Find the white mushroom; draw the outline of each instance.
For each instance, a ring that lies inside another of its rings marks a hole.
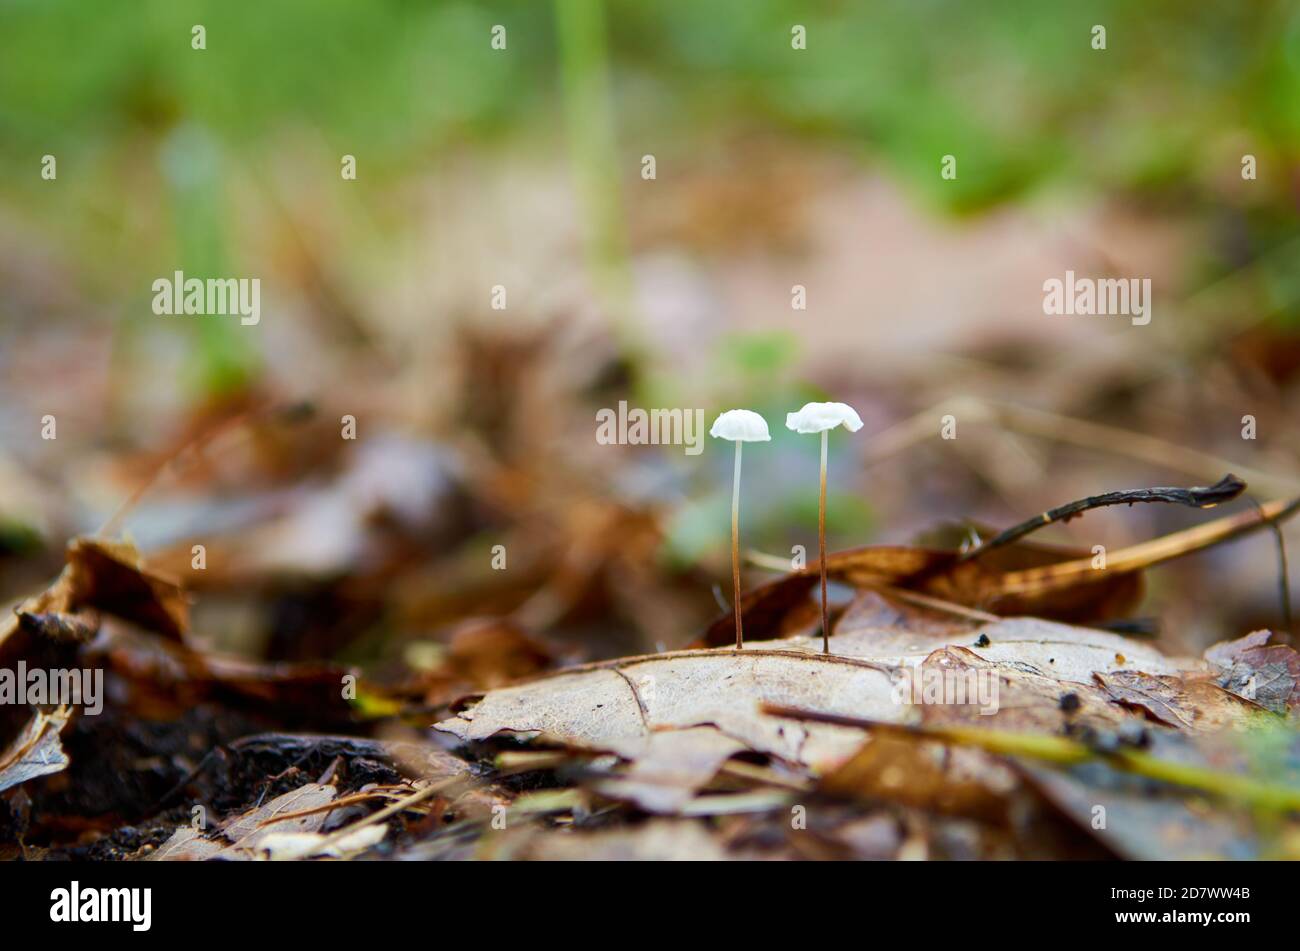
[[[829,653],[829,635],[825,541],[826,483],[829,431],[841,425],[852,433],[862,428],[862,422],[856,411],[846,404],[837,402],[811,402],[804,405],[798,412],[787,414],[787,428],[799,433],[821,433],[821,454],[818,531],[823,639],[824,653]]]
[[[838,402],[808,402],[796,413],[787,413],[787,428],[799,433],[824,433],[842,424],[849,432],[855,432],[862,428],[863,424],[857,412],[846,404]]]
[[[710,430],[711,437],[733,441],[735,445],[732,509],[733,608],[735,616],[737,649],[743,648],[743,638],[740,601],[741,596],[739,562],[738,527],[739,493],[742,458],[742,443],[749,442],[770,441],[770,433],[766,421],[757,413],[742,409],[725,411],[717,417]]]

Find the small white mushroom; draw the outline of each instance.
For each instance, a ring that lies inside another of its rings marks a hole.
[[[717,417],[710,430],[710,436],[731,441],[735,444],[732,509],[733,608],[735,616],[737,650],[743,648],[743,638],[740,601],[741,596],[739,562],[738,527],[739,493],[742,458],[742,446],[744,442],[770,441],[769,429],[763,417],[753,411],[738,409],[724,412]]]
[[[825,541],[826,484],[829,430],[842,425],[852,433],[862,428],[862,422],[856,411],[846,404],[837,402],[811,402],[804,405],[798,412],[787,414],[787,428],[799,433],[821,433],[821,455],[818,529],[823,640],[824,653],[829,653],[829,635]]]

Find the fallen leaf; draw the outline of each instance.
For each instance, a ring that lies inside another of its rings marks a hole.
[[[147,855],[146,859],[152,861],[202,861],[219,856],[228,846],[224,843],[206,838],[202,831],[192,826],[184,826],[177,829],[169,839],[155,851]]]
[[[256,849],[272,861],[298,860],[316,857],[349,858],[366,851],[381,842],[387,835],[387,827],[381,823],[359,828],[335,838],[311,832],[275,832],[262,837]]]
[[[1300,654],[1287,645],[1267,645],[1273,633],[1261,629],[1236,640],[1215,644],[1206,650],[1204,657],[1220,669],[1219,686],[1276,713],[1285,713],[1300,706]]]
[[[228,860],[246,860],[256,858],[267,837],[276,834],[313,834],[319,831],[328,817],[328,811],[319,808],[335,800],[338,791],[332,786],[309,783],[276,797],[269,802],[227,820],[212,831],[201,831],[189,826],[180,827],[149,859],[156,861],[199,861],[217,858]],[[298,812],[308,812],[301,816],[281,817]]]
[[[960,551],[910,546],[872,546],[827,554],[827,577],[864,591],[888,587],[909,590],[958,605],[991,611],[1003,615],[1032,615],[1040,618],[1079,622],[1103,620],[1128,614],[1135,608],[1142,593],[1141,575],[1136,572],[1102,572],[1076,578],[1073,584],[1042,593],[1007,591],[1007,579],[1027,570],[1067,563],[1092,555],[1082,550],[1023,542],[996,548],[976,561],[962,561]],[[745,627],[755,638],[773,638],[789,632],[784,627],[789,617],[799,615],[818,582],[818,569],[812,567],[787,575],[750,590],[740,599]],[[719,616],[705,632],[704,643],[719,646],[734,638],[734,621],[731,612]]]
[[[319,831],[330,814],[323,810],[289,818],[280,818],[286,814],[317,810],[335,799],[338,791],[332,786],[308,783],[222,824],[219,832],[234,848],[249,852],[256,851],[267,834],[285,832],[302,833]]]
[[[1008,811],[1017,805],[1015,792],[1019,784],[1018,775],[994,757],[977,750],[947,748],[943,744],[919,742],[911,738],[880,735],[869,738],[850,760],[826,776],[818,787],[829,795],[873,801],[888,801],[939,813],[967,816],[1001,824],[1008,822]]]
[[[1022,760],[1017,765],[1028,779],[1083,830],[1096,837],[1119,857],[1136,860],[1202,859],[1242,860],[1269,857],[1273,843],[1281,840],[1279,829],[1272,823],[1257,825],[1249,808],[1188,792],[1120,770],[1099,759],[1062,769]],[[1156,733],[1152,738],[1152,752],[1163,759],[1217,767],[1233,774],[1249,775],[1251,767],[1238,748],[1224,744],[1210,734]]]
[[[604,796],[633,802],[647,812],[673,814],[681,811],[694,796],[697,790],[707,785],[727,759],[746,748],[744,744],[725,735],[711,725],[691,728],[654,731],[647,736],[645,746],[627,771],[621,776],[598,783],[595,788]]]
[[[1170,726],[1192,731],[1213,731],[1249,725],[1254,718],[1265,713],[1264,708],[1229,691],[1208,680],[1191,677],[1157,676],[1134,670],[1095,673],[1094,678],[1118,702],[1144,711],[1155,720]]]
[[[987,647],[958,646],[949,632],[862,628],[832,638],[832,655],[820,653],[820,639],[801,637],[747,644],[746,648],[671,652],[572,668],[483,695],[434,727],[469,743],[506,735],[593,752],[614,754],[630,765],[618,775],[601,777],[594,789],[607,796],[627,800],[652,813],[682,813],[694,808],[695,798],[728,759],[743,750],[768,755],[814,775],[834,770],[858,752],[862,734],[827,723],[796,723],[758,713],[760,705],[793,706],[890,722],[919,718],[977,719],[1002,728],[1059,731],[1067,726],[1101,728],[1139,721],[1092,680],[1093,673],[1123,668],[1162,674],[1183,670],[1182,662],[1110,633],[1021,617],[983,626]],[[962,703],[908,705],[895,690],[904,678],[928,673],[986,685],[995,695]],[[936,775],[928,800],[946,796]],[[1067,713],[1060,704],[1067,694],[1078,707]],[[874,772],[888,779],[888,764],[875,764]],[[971,787],[956,798],[973,798],[978,791]],[[995,701],[993,709],[980,713],[983,700]],[[1187,661],[1197,673],[1204,664]],[[973,633],[959,635],[967,644]]]
[[[150,572],[139,553],[130,543],[106,539],[80,537],[72,540],[67,549],[67,571],[69,578],[69,610],[90,606],[133,622],[161,636],[180,641],[188,627],[189,604],[177,582]]]
[[[502,841],[492,843],[485,857],[548,861],[719,861],[729,858],[726,848],[699,820],[674,819],[657,819],[630,829],[587,831],[547,831],[526,828],[502,837]]]
[[[502,733],[539,737],[576,748],[615,753],[628,761],[663,754],[674,744],[690,745],[697,753],[701,735],[691,728],[710,728],[751,750],[809,766],[841,761],[853,753],[859,738],[851,731],[819,725],[804,727],[755,713],[760,702],[818,705],[846,711],[867,711],[879,718],[900,718],[904,709],[892,699],[891,671],[880,665],[853,657],[827,656],[804,647],[804,642],[756,642],[741,650],[672,652],[574,668],[527,683],[494,691],[434,728],[467,741],[484,740]]]
[[[69,760],[60,743],[59,734],[68,721],[69,715],[67,708],[61,707],[50,713],[37,712],[19,735],[0,756],[0,791],[19,785],[31,779],[61,771],[69,765]]]

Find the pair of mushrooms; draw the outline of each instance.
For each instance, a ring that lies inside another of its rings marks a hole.
[[[863,425],[858,413],[846,404],[835,402],[809,402],[797,412],[787,414],[786,427],[798,433],[821,433],[821,455],[818,532],[823,644],[824,653],[829,653],[829,636],[825,538],[826,481],[829,431],[841,425],[851,432],[859,430]],[[735,451],[732,506],[733,607],[735,616],[737,650],[743,648],[738,532],[739,494],[743,442],[771,441],[768,426],[763,417],[751,410],[735,409],[720,414],[711,427],[710,436],[735,442]]]

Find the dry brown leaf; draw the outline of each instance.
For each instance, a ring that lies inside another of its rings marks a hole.
[[[1008,813],[1016,804],[1014,794],[1019,784],[1016,774],[995,758],[977,750],[949,748],[937,743],[919,742],[912,738],[880,735],[868,739],[854,757],[824,778],[819,788],[830,795],[874,801],[885,800],[940,813],[967,816],[1001,824],[1008,822]]]
[[[125,542],[96,538],[76,538],[69,544],[67,552],[71,611],[87,605],[133,622],[168,639],[181,640],[188,627],[189,603],[177,582],[151,572],[134,546]]]
[[[1207,670],[1205,663],[1197,659],[1168,657],[1149,644],[1136,641],[1111,632],[1028,617],[1010,618],[964,629],[907,626],[903,627],[839,626],[831,642],[833,652],[900,663],[945,647],[967,647],[984,659],[1020,667],[1056,679],[1091,685],[1095,671],[1140,670],[1154,675]]]
[[[1003,663],[987,660],[975,648],[947,647],[934,652],[922,663],[922,670],[969,679],[985,676],[996,678],[996,708],[990,714],[982,704],[926,703],[920,706],[922,722],[928,725],[970,724],[1003,731],[1029,733],[1058,733],[1071,729],[1090,728],[1098,730],[1114,729],[1123,724],[1140,722],[1140,718],[1113,702],[1109,694],[1094,684],[1061,680],[1030,665],[1016,662]],[[1059,648],[1063,655],[1070,651],[1071,645],[1061,644]]]
[[[654,731],[647,736],[644,749],[624,774],[597,784],[596,790],[607,797],[634,802],[647,812],[672,814],[681,811],[694,796],[695,791],[707,785],[722,765],[732,756],[746,749],[745,745],[710,726]]]
[[[754,751],[813,767],[842,760],[855,750],[859,736],[853,731],[821,725],[803,726],[758,714],[759,702],[814,706],[896,720],[903,709],[891,699],[892,683],[888,668],[859,658],[823,655],[810,650],[811,642],[781,641],[752,644],[741,651],[680,651],[576,668],[521,685],[493,691],[458,715],[435,726],[466,741],[483,740],[501,733],[544,737],[547,741],[584,749],[614,753],[630,761],[665,752],[674,743],[698,745],[700,735],[683,731],[708,727]]]
[[[276,833],[317,833],[330,815],[328,811],[320,808],[336,799],[337,791],[333,786],[308,783],[223,823],[214,834],[208,834],[187,826],[179,828],[163,846],[148,858],[152,860],[204,860],[217,857],[228,860],[256,859],[266,837]],[[280,817],[300,812],[309,813],[281,819]]]
[[[698,820],[661,818],[630,828],[593,831],[546,831],[530,828],[507,834],[489,844],[487,857],[549,861],[715,861],[730,858],[719,837]]]
[[[169,839],[155,851],[147,855],[146,859],[152,861],[202,861],[216,857],[229,847],[226,843],[206,838],[201,830],[191,826],[184,826],[177,829]]]
[[[827,723],[794,723],[759,711],[767,703],[891,722],[920,718],[974,719],[1006,729],[1063,730],[1068,724],[1100,728],[1141,721],[1092,680],[1095,673],[1129,669],[1161,676],[1189,668],[1199,676],[1204,664],[1167,658],[1153,648],[1109,633],[1028,618],[1007,619],[956,635],[943,631],[860,627],[831,639],[832,655],[821,654],[819,639],[800,637],[748,644],[743,650],[682,651],[587,665],[487,693],[435,728],[470,742],[511,735],[593,752],[612,753],[631,764],[624,772],[600,780],[595,788],[604,795],[633,802],[648,812],[682,813],[730,756],[746,750],[774,757],[806,773],[821,774],[838,768],[860,749],[861,732]],[[981,679],[997,690],[998,709],[981,713],[978,696],[963,704],[908,706],[895,689],[904,678],[927,670]],[[936,773],[927,801],[943,801],[942,773]],[[887,786],[890,765],[867,762]],[[947,804],[979,798],[973,786]],[[1075,707],[1062,709],[1066,696]],[[880,752],[862,755],[872,762]]]
[[[1209,680],[1192,677],[1157,676],[1133,670],[1094,673],[1095,680],[1120,703],[1143,710],[1154,720],[1179,729],[1191,731],[1214,731],[1247,725],[1265,712],[1263,707],[1227,691]]]
[[[0,656],[23,650],[12,643],[19,631],[50,636],[71,635],[81,643],[87,642],[97,626],[83,609],[92,608],[124,618],[167,638],[180,641],[188,625],[188,602],[177,583],[149,572],[133,545],[115,540],[79,537],[72,540],[67,547],[65,568],[49,587],[18,605],[13,617],[0,624]]]
[[[186,644],[151,637],[112,619],[105,619],[100,639],[86,653],[86,657],[105,660],[113,671],[151,695],[170,698],[176,704],[185,705],[212,697],[232,706],[260,710],[275,716],[278,721],[288,724],[307,719],[301,713],[308,710],[313,723],[348,723],[353,717],[353,709],[343,695],[344,676],[350,671],[324,662],[266,662],[196,650]]]
[[[1099,572],[1076,579],[1071,585],[1043,593],[1013,593],[1006,590],[1006,579],[1027,571],[1092,556],[1081,550],[1023,542],[992,550],[977,560],[962,562],[958,551],[910,546],[873,546],[827,554],[827,577],[865,591],[887,586],[909,590],[959,605],[1007,615],[1026,615],[1075,622],[1098,621],[1131,613],[1142,594],[1141,575],[1136,572]],[[802,615],[802,609],[818,581],[818,570],[810,568],[787,575],[750,590],[740,599],[746,630],[757,638],[773,638],[789,632],[788,618]],[[723,645],[733,638],[727,633],[734,624],[730,612],[713,621],[703,639],[709,645]]]
[[[386,837],[388,829],[383,823],[362,827],[334,838],[311,832],[274,832],[262,837],[256,849],[272,861],[291,861],[316,857],[335,858],[351,858],[364,852],[381,842]]]
[[[13,787],[32,779],[61,771],[69,765],[69,760],[60,743],[59,734],[69,719],[69,711],[63,706],[50,713],[37,712],[19,735],[0,756],[0,791]]]
[[[1237,695],[1278,713],[1284,713],[1300,706],[1300,654],[1287,645],[1268,645],[1272,633],[1261,629],[1237,640],[1215,644],[1206,650],[1205,657],[1220,670],[1219,685]]]
[[[220,834],[237,848],[249,851],[256,849],[262,837],[271,832],[316,832],[322,827],[329,815],[328,811],[323,810],[289,818],[280,818],[288,814],[316,810],[334,800],[337,795],[336,787],[312,783],[307,783],[224,823],[220,829]]]

